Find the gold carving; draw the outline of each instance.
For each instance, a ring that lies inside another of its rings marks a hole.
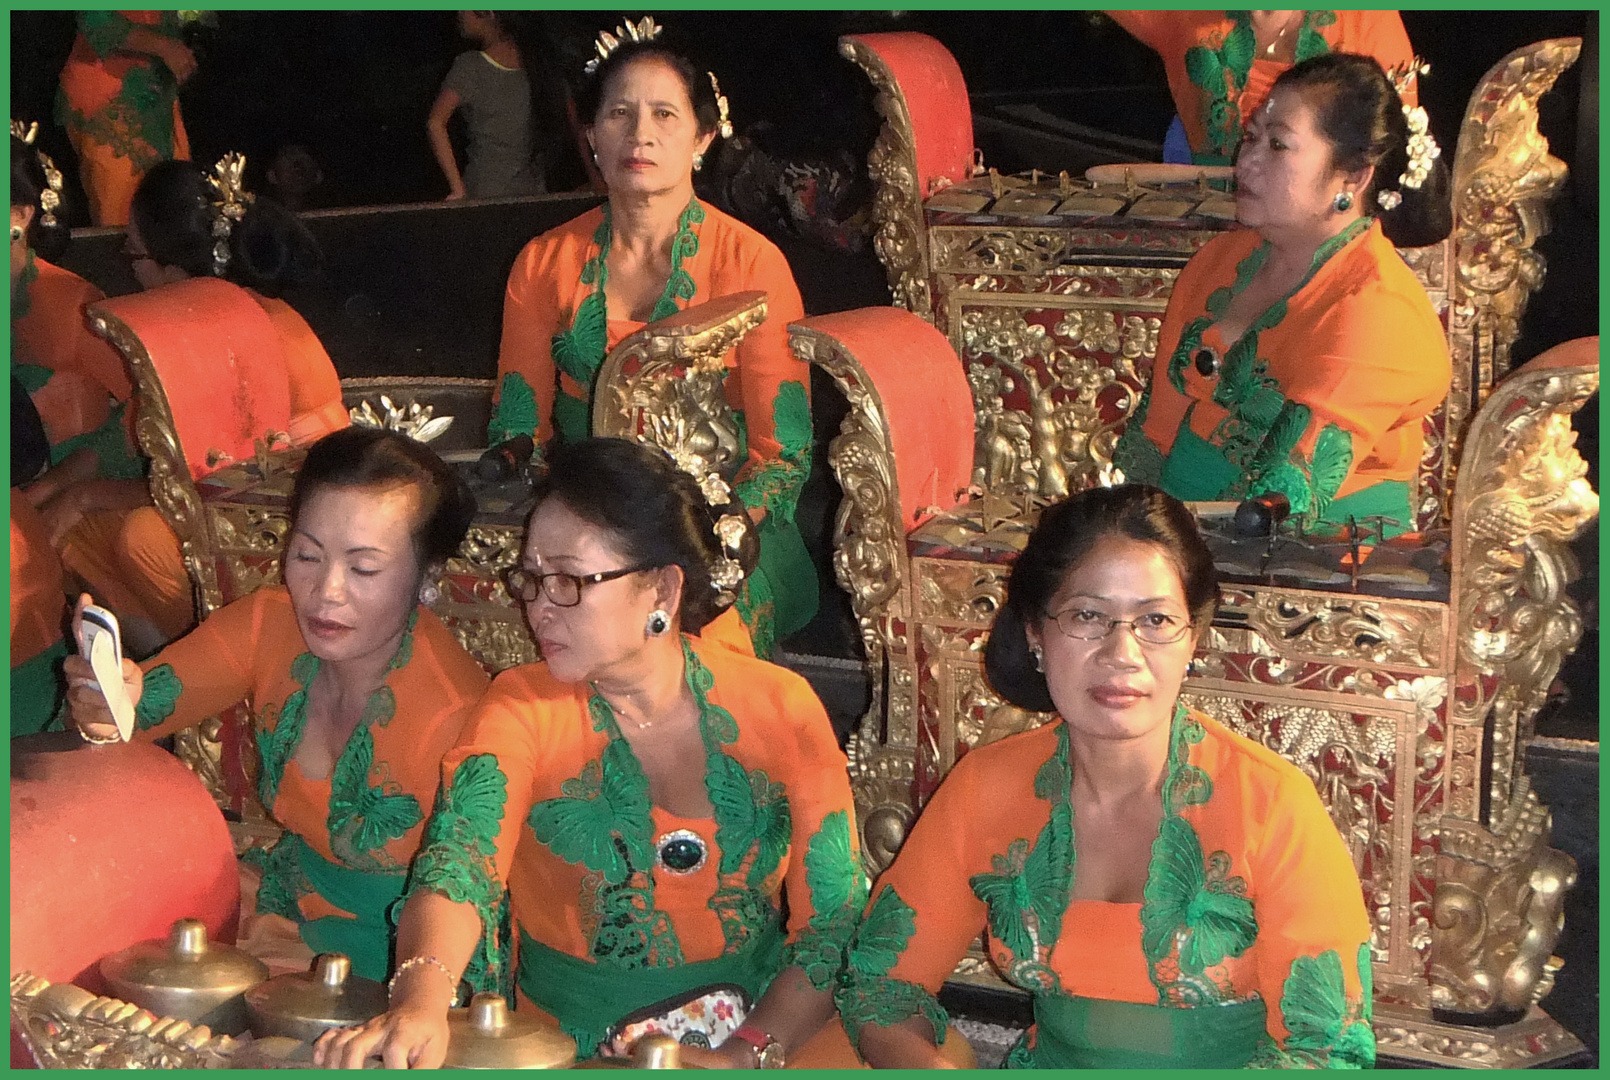
[[[216,1068],[228,1065],[241,1044],[225,1034],[214,1035],[208,1027],[168,1017],[160,1018],[134,1004],[95,995],[72,984],[54,984],[26,972],[13,974],[10,983],[11,1027],[42,1068],[86,1069],[91,1068]]]
[[[884,121],[867,161],[874,185],[872,215],[875,226],[874,246],[885,267],[895,304],[931,322],[934,317],[928,273],[928,242],[919,187],[914,131],[904,93],[895,77],[875,51],[850,36],[839,41],[839,53],[862,68],[876,89],[875,108]]]
[[[1379,1054],[1427,1065],[1478,1068],[1524,1068],[1544,1065],[1586,1051],[1582,1043],[1536,1007],[1518,1022],[1497,1027],[1474,1028],[1434,1021],[1428,1008],[1377,1001],[1373,1024]]]
[[[139,407],[135,433],[141,449],[151,462],[148,481],[154,503],[178,539],[185,565],[198,594],[199,615],[203,617],[224,604],[215,571],[209,525],[200,495],[182,449],[168,397],[148,351],[133,330],[117,316],[92,308],[88,314],[88,324],[97,334],[112,343],[126,359],[133,374]]]
[[[1577,881],[1576,864],[1570,857],[1548,846],[1549,814],[1529,788],[1529,780],[1523,774],[1512,799],[1491,831],[1471,822],[1444,818],[1433,914],[1432,1003],[1441,1008],[1473,1013],[1529,1009],[1551,990],[1561,961],[1551,953],[1563,926],[1564,893]]]
[[[1523,745],[1560,665],[1581,635],[1581,615],[1564,590],[1577,571],[1567,544],[1597,516],[1598,499],[1586,479],[1586,464],[1577,453],[1570,418],[1598,388],[1597,367],[1541,366],[1533,362],[1506,379],[1479,412],[1465,449],[1455,501],[1453,543],[1457,684],[1475,690],[1455,702],[1455,723],[1493,731],[1490,800],[1496,809],[1509,802],[1511,786],[1524,771]]]
[[[683,468],[701,478],[712,472],[726,472],[737,466],[738,426],[724,393],[725,355],[766,318],[767,304],[764,292],[753,291],[715,299],[645,326],[613,349],[600,368],[592,416],[592,434],[633,439],[667,450]]]
[[[1251,605],[1240,612],[1248,624],[1283,654],[1337,659],[1376,665],[1397,665],[1433,669],[1441,666],[1445,632],[1445,607],[1436,605],[1291,590],[1259,589],[1250,592]],[[1221,607],[1221,618],[1229,612]]]

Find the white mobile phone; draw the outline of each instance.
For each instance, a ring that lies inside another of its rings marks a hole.
[[[122,740],[126,742],[131,738],[134,726],[134,710],[123,681],[121,669],[122,656],[119,624],[115,615],[106,609],[88,604],[81,613],[78,640],[80,654],[89,660],[100,690],[108,705]]]

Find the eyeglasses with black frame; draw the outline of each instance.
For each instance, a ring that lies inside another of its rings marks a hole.
[[[1128,626],[1136,639],[1143,644],[1164,645],[1177,643],[1187,635],[1191,628],[1190,620],[1164,612],[1149,612],[1130,619],[1116,619],[1099,611],[1083,608],[1070,608],[1051,616],[1063,635],[1078,640],[1093,641],[1105,639],[1119,625]]]
[[[504,582],[511,596],[526,604],[536,602],[540,591],[551,603],[561,607],[573,607],[580,603],[583,588],[656,568],[652,566],[636,566],[627,568],[585,575],[576,575],[562,572],[538,573],[522,567],[511,568],[504,574]]]

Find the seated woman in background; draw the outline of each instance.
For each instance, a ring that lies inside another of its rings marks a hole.
[[[802,1053],[833,1013],[832,991],[864,892],[846,763],[821,703],[799,675],[692,636],[733,599],[735,575],[754,565],[755,543],[742,503],[708,504],[698,484],[658,450],[617,439],[592,439],[556,449],[530,521],[520,565],[509,577],[546,659],[500,673],[442,768],[442,785],[399,924],[397,973],[389,1012],[359,1027],[327,1033],[317,1050],[319,1064],[358,1067],[375,1053],[390,1067],[439,1067],[446,1051],[449,1008],[472,956],[487,957],[503,974],[473,988],[518,987],[518,1010],[546,1013],[577,1039],[579,1057],[626,1053],[644,1031],[701,1032],[710,1052],[684,1051],[697,1064],[778,1065],[784,1056],[827,1064],[853,1060],[835,1026]],[[497,908],[506,888],[518,942],[518,969],[509,972]]]
[[[290,530],[283,556],[284,586],[267,586],[227,606],[141,667],[124,660],[125,686],[136,705],[137,739],[154,740],[196,724],[243,700],[251,707],[259,756],[258,795],[284,833],[271,848],[251,853],[262,873],[256,911],[292,920],[311,953],[338,951],[351,957],[354,971],[371,979],[386,978],[392,939],[388,910],[402,894],[405,874],[419,845],[442,761],[487,684],[487,675],[425,604],[444,561],[455,554],[474,514],[474,499],[463,480],[429,449],[399,434],[368,428],[349,428],[320,440],[309,451],[292,493]],[[72,722],[91,743],[118,738],[87,660],[74,656],[66,661]]]
[[[606,204],[531,241],[515,260],[506,292],[496,408],[488,436],[493,444],[519,434],[571,443],[589,436],[595,377],[609,350],[650,321],[667,317],[690,305],[748,290],[763,290],[769,297],[769,316],[729,356],[725,393],[746,435],[733,485],[760,529],[760,563],[737,604],[760,656],[769,656],[774,640],[802,628],[816,612],[817,576],[793,518],[810,465],[812,437],[808,366],[790,352],[785,327],[804,316],[800,296],[782,252],[758,233],[695,197],[692,179],[716,135],[729,133],[726,102],[716,91],[714,78],[653,40],[660,30],[648,19],[627,31],[592,71],[580,102],[589,140],[610,191]]]
[[[945,1014],[933,996],[982,929],[994,964],[1009,982],[1033,994],[1035,1024],[1008,1056],[1008,1066],[1034,1068],[1130,1067],[1367,1066],[1373,1063],[1371,927],[1352,860],[1313,784],[1294,764],[1181,704],[1179,692],[1196,644],[1212,617],[1218,594],[1212,558],[1183,505],[1152,487],[1125,485],[1084,491],[1046,510],[1014,568],[986,649],[986,673],[995,692],[1022,709],[1057,713],[1051,723],[969,751],[950,771],[877,886],[850,950],[848,975],[837,1000],[847,1029],[870,1064],[886,1067],[934,1066]]]
[[[1277,77],[1296,63],[1330,52],[1347,52],[1374,57],[1385,69],[1410,71],[1414,54],[1398,11],[1207,11],[1149,10],[1105,12],[1162,58],[1178,114],[1176,120],[1188,145],[1186,154],[1166,153],[1165,160],[1207,165],[1230,165],[1251,115],[1263,105]],[[1404,100],[1418,106],[1412,73]]]
[[[1387,537],[1416,527],[1411,492],[1423,451],[1422,423],[1449,393],[1451,368],[1446,337],[1424,288],[1393,247],[1435,244],[1451,232],[1448,173],[1426,128],[1423,109],[1408,110],[1375,59],[1340,52],[1305,61],[1279,77],[1267,103],[1255,116],[1236,166],[1236,216],[1247,229],[1222,234],[1205,245],[1182,270],[1163,319],[1150,383],[1118,443],[1114,460],[1129,480],[1151,483],[1184,500],[1233,500],[1279,492],[1310,527],[1345,525],[1349,518],[1382,517]]]
[[[129,407],[132,387],[122,356],[85,326],[85,305],[104,298],[98,288],[38,256],[35,245],[46,246],[53,255],[66,244],[67,230],[55,219],[61,205],[61,173],[28,142],[13,133],[11,148],[11,209],[12,361],[13,387],[27,393],[48,445],[47,469],[15,478],[13,505],[24,499],[31,507],[22,544],[32,558],[62,565],[106,592],[125,622],[130,646],[147,652],[188,626],[192,619],[190,587],[175,538],[151,505],[144,460],[136,453]],[[41,660],[19,676],[31,684],[30,701],[56,697],[59,679],[51,664]],[[52,618],[59,623],[66,597]]]

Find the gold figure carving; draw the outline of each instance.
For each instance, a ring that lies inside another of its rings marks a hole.
[[[600,370],[592,417],[592,434],[635,439],[668,451],[684,469],[698,477],[729,472],[737,466],[738,425],[724,394],[725,355],[767,317],[766,294],[756,291],[716,299],[642,328],[611,351]]]
[[[1432,1004],[1447,1010],[1472,1013],[1528,1010],[1551,990],[1561,961],[1550,953],[1562,929],[1565,894],[1578,878],[1576,864],[1569,856],[1548,846],[1550,818],[1522,775],[1514,797],[1491,832],[1473,823],[1443,820],[1433,916]]]
[[[863,69],[876,89],[875,108],[884,121],[868,159],[874,186],[872,216],[875,227],[874,246],[886,269],[894,304],[932,322],[934,314],[929,281],[928,240],[922,203],[924,195],[919,189],[915,137],[905,94],[893,74],[874,51],[850,37],[840,39],[839,52]]]

